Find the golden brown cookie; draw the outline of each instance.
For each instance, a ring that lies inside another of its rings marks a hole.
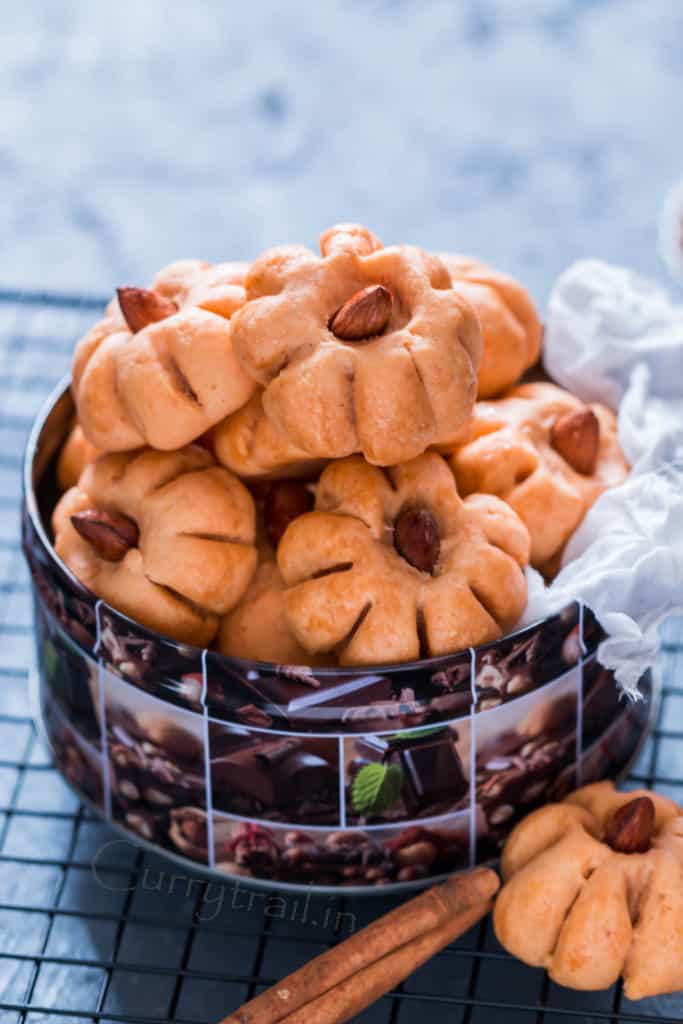
[[[297,641],[290,628],[285,615],[284,600],[285,586],[274,558],[260,563],[252,580],[239,604],[221,620],[216,645],[221,654],[253,660],[265,661],[285,665],[302,665],[311,664],[311,657]]]
[[[58,459],[57,468],[57,481],[60,492],[64,492],[76,484],[85,467],[95,460],[101,452],[85,436],[80,426],[77,422],[70,432],[63,446]]]
[[[216,644],[221,653],[235,657],[272,662],[283,665],[313,665],[330,664],[330,659],[316,658],[305,651],[294,637],[286,617],[284,603],[285,586],[276,561],[276,547],[290,523],[313,508],[314,498],[312,487],[297,479],[280,479],[258,488],[261,493],[257,501],[257,545],[259,564],[250,584],[239,604],[222,618]]]
[[[580,990],[596,990],[610,987],[623,975],[626,998],[637,999],[683,989],[683,811],[671,800],[643,790],[619,793],[609,781],[585,786],[559,804],[551,804],[531,814],[512,831],[503,852],[501,866],[505,882],[493,911],[496,937],[507,950],[527,964],[545,967],[556,983]]]
[[[224,468],[216,466],[210,454],[196,445],[169,454],[150,450],[104,455],[85,469],[77,485],[62,496],[53,514],[56,552],[82,583],[115,608],[150,628],[180,641],[205,646],[216,633],[219,617],[235,606],[245,592],[257,565],[254,501],[245,487]]]
[[[451,440],[472,411],[481,351],[481,334],[477,317],[467,301],[451,287],[448,271],[438,258],[412,246],[383,247],[364,227],[339,224],[321,237],[322,259],[302,246],[285,246],[267,251],[254,263],[246,277],[247,303],[232,319],[234,349],[246,370],[264,387],[263,406],[267,416],[295,447],[318,459],[338,458],[360,450],[371,463],[387,465],[419,455],[431,444]]]
[[[285,604],[289,623],[299,642],[312,653],[337,651],[342,665],[389,663],[442,654],[495,639],[514,624],[525,607],[527,590],[523,567],[528,559],[529,539],[525,526],[506,504],[488,495],[473,495],[461,501],[446,462],[436,453],[429,453],[384,471],[355,456],[331,464],[323,473],[318,484],[315,510],[296,519],[287,529],[278,547],[278,562],[286,584]]]
[[[511,505],[528,527],[531,537],[531,564],[545,572],[560,555],[564,546],[591,506],[603,491],[622,482],[629,471],[619,445],[614,414],[601,404],[587,406],[571,394],[549,383],[533,383],[515,388],[498,401],[477,403],[471,422],[463,431],[459,444],[450,451],[449,460],[461,494],[482,493],[495,494]]]
[[[251,479],[308,476],[324,465],[323,461],[312,457],[292,444],[288,439],[264,414],[262,404],[262,393],[260,389],[243,407],[226,418],[214,428],[212,437],[216,457],[220,463],[244,478]]]
[[[443,253],[441,258],[448,268],[454,288],[468,300],[477,313],[481,324],[483,339],[483,352],[478,374],[478,398],[483,399],[494,397],[518,382],[528,368],[536,362],[541,352],[543,330],[539,315],[527,290],[512,277],[469,257]]]
[[[130,450],[148,444],[160,450],[174,450],[190,442],[246,402],[256,388],[233,354],[230,316],[244,303],[245,264],[231,263],[214,266],[199,260],[184,260],[162,270],[149,289],[123,288],[108,306],[104,319],[94,326],[77,345],[72,366],[72,387],[83,431],[91,442],[106,451]]]

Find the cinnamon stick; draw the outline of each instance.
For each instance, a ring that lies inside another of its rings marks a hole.
[[[468,908],[464,913],[417,938],[365,968],[305,1006],[282,1019],[281,1024],[344,1024],[383,996],[429,960],[480,919],[492,904],[477,903]]]
[[[499,884],[497,875],[488,868],[479,868],[467,874],[455,876],[442,885],[429,889],[315,959],[242,1007],[220,1024],[341,1024],[378,999],[484,915]]]

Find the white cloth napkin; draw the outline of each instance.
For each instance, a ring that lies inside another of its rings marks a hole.
[[[536,572],[530,571],[530,601],[523,621],[530,622],[559,609],[572,600],[581,600],[592,609],[609,635],[600,648],[600,660],[615,671],[618,682],[630,696],[638,696],[637,683],[643,672],[655,662],[659,650],[658,625],[668,615],[683,612],[683,306],[674,304],[660,287],[622,268],[589,259],[572,265],[557,281],[550,297],[545,343],[545,366],[551,377],[586,401],[600,401],[619,410],[619,437],[633,470],[624,484],[602,495],[572,538],[565,553],[562,570],[547,589]]]

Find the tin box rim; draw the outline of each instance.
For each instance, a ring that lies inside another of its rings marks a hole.
[[[99,598],[82,583],[56,553],[40,512],[36,491],[36,484],[61,447],[67,429],[71,426],[74,410],[73,400],[70,393],[71,383],[70,375],[65,375],[48,395],[35,417],[27,441],[24,453],[22,476],[24,505],[31,524],[44,549],[73,587],[91,594],[93,603],[99,601],[105,610],[111,610],[125,624],[137,631],[142,630],[166,640],[201,658],[203,650],[193,645],[179,642],[166,634],[157,633]],[[374,664],[363,666],[343,666],[316,667],[316,677],[337,677],[341,671],[350,678],[365,676],[369,673],[409,673],[426,669],[434,671],[451,666],[454,658],[465,657],[497,647],[504,641],[514,640],[535,629],[556,616],[536,619],[502,636],[490,643],[425,659],[393,663]],[[238,664],[248,669],[279,671],[283,666],[273,662],[242,658],[211,651],[211,656],[226,665]],[[44,437],[55,417],[59,420],[54,429],[64,428],[58,437]],[[68,406],[68,416],[66,408],[57,416],[60,406]],[[43,463],[39,467],[38,458],[43,456]]]

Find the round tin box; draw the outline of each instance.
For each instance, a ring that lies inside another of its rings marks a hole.
[[[84,588],[54,553],[49,521],[56,496],[55,459],[74,417],[67,381],[52,394],[36,421],[25,455],[23,527],[24,548],[33,580],[40,718],[60,771],[83,798],[133,838],[223,877],[255,880],[280,887],[302,886],[368,892],[380,887],[410,887],[495,856],[512,826],[535,806],[564,796],[577,785],[622,773],[645,735],[653,694],[649,675],[640,683],[646,701],[624,703],[611,674],[596,659],[601,630],[588,608],[573,603],[559,614],[483,647],[420,662],[358,669],[316,669],[241,660],[180,644],[128,619]]]

